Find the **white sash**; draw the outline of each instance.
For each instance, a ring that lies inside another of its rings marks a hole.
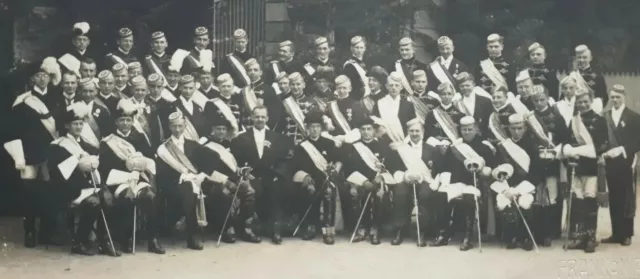
[[[165,86],[167,85],[167,81],[165,76],[162,71],[157,65],[150,55],[146,57],[146,60],[148,64],[153,70],[154,72],[162,77],[163,81],[163,86]]]
[[[576,139],[577,143],[581,146],[587,145],[591,149],[589,153],[596,154],[593,140],[591,136],[583,122],[580,113],[572,118],[571,127],[572,133]]]
[[[324,173],[326,172],[327,167],[328,163],[326,159],[319,151],[315,146],[308,141],[304,141],[300,143],[300,145],[305,151],[316,167],[319,170]]]
[[[317,71],[309,64],[311,63],[308,63],[304,65],[304,66],[305,71],[310,75],[308,76],[313,76],[313,74]]]
[[[244,81],[247,86],[250,86],[251,84],[250,78],[248,76],[245,69],[239,61],[233,54],[234,53],[230,53],[229,55],[228,53],[228,59],[230,60],[231,64],[236,70],[237,72]]]
[[[487,59],[480,62],[480,65],[483,71],[488,78],[492,81],[494,85],[498,87],[502,86],[506,88],[507,88],[507,83],[504,77],[495,66],[493,62],[489,59]]]
[[[383,103],[387,102],[382,99],[378,101],[378,107],[381,119],[384,120],[385,128],[387,128],[387,133],[390,133],[390,138],[401,141],[405,139],[403,128],[402,130],[402,125],[397,115],[398,114],[394,115],[384,108],[388,107],[392,104],[387,105]]]
[[[169,138],[164,144],[160,145],[157,151],[157,156],[161,159],[180,174],[197,173],[197,169],[188,161],[185,154],[178,149],[173,142]],[[176,158],[175,156],[170,153],[174,152],[177,156],[182,157],[182,161],[186,159],[185,163],[180,162],[180,158]]]
[[[272,61],[272,68],[275,74],[274,78],[278,76],[280,73],[281,72],[278,65],[279,62],[277,61]]]
[[[71,154],[71,156],[59,164],[58,163],[58,168],[64,179],[68,180],[71,175],[76,168],[79,162],[79,159],[84,155],[89,155],[82,148],[75,140],[68,137],[61,137],[51,143],[61,146]]]
[[[594,92],[593,90],[586,81],[582,75],[579,71],[575,70],[568,75],[572,76],[576,81],[577,87],[585,92],[592,94]]]
[[[452,145],[452,151],[454,151],[458,153],[463,158],[459,158],[464,162],[464,160],[474,158],[482,158],[471,146],[461,140],[456,140]]]
[[[376,167],[376,165],[379,161],[373,152],[366,146],[362,142],[358,142],[353,144],[353,148],[354,147],[361,158],[370,169],[376,172],[380,172]],[[395,184],[397,183],[391,174],[387,172],[383,173],[379,173],[384,177],[385,183],[390,184]]]
[[[363,83],[364,89],[365,91],[363,97],[365,97],[371,94],[371,91],[368,84],[368,79],[364,70],[358,63],[354,61],[350,61],[349,65],[350,64],[352,64]]]
[[[473,90],[473,94],[474,94],[485,97],[491,100],[492,98],[491,94],[490,94],[485,90],[482,88],[478,86],[475,86]]]
[[[507,135],[500,125],[501,125],[498,116],[495,112],[491,114],[488,125],[490,130],[497,140],[501,142],[507,139]]]
[[[436,121],[438,123],[440,127],[447,136],[451,142],[453,142],[457,139],[459,138],[456,127],[454,126],[455,124],[448,114],[441,109],[437,108],[433,110],[433,114]]]
[[[254,108],[258,105],[258,99],[253,89],[250,84],[248,86],[244,88],[242,92],[243,94],[245,105],[247,109],[248,112],[252,112]]]
[[[208,100],[208,99],[203,93],[196,89],[192,96],[191,100],[201,108],[204,108],[205,105]]]
[[[33,96],[29,93],[30,94],[25,96],[22,100],[25,104],[31,108],[40,115],[44,115],[49,114],[49,111],[45,104],[37,97]],[[48,118],[40,120],[43,125],[52,137],[54,139],[58,139],[58,133],[56,129],[56,125],[55,120],[51,115]],[[14,104],[15,107],[18,104]]]
[[[446,71],[446,69],[444,69],[442,64],[437,59],[430,63],[430,67],[435,76],[440,82],[441,83],[447,83],[454,84],[456,83],[451,80],[450,80],[448,76],[444,71]]]
[[[348,122],[340,110],[337,101],[332,101],[330,104],[330,109],[331,113],[334,117],[334,119],[341,129],[347,133],[352,130]]]
[[[401,83],[406,91],[409,92],[410,96],[414,94],[414,92],[410,85],[406,76],[406,73],[404,73],[400,60],[397,60],[395,64],[395,70],[401,74],[402,76],[402,78]]]
[[[107,56],[114,62],[117,64],[122,64],[126,67],[124,68],[128,68],[128,64],[121,58],[120,57],[113,54],[114,53],[109,53]]]
[[[96,148],[99,148],[100,144],[100,141],[94,133],[90,126],[86,123],[85,124],[82,130],[80,135],[81,139]]]
[[[104,138],[102,142],[105,142],[119,159],[126,162],[127,159],[133,155],[136,151],[135,147],[130,143],[124,139],[118,136],[112,134],[109,136]],[[156,174],[155,162],[149,158],[143,157],[146,162],[146,167],[145,171],[152,176]],[[150,181],[149,178],[144,175],[142,176],[148,181]]]
[[[168,89],[164,88],[163,89],[160,96],[164,99],[169,102],[173,102],[177,100],[177,99]]]
[[[526,121],[529,125],[529,126],[538,138],[544,142],[546,146],[554,146],[551,140],[547,136],[545,132],[543,127],[533,113],[531,113],[527,107],[521,102],[519,98],[514,98],[511,102],[512,106],[517,113],[525,116]]]
[[[397,151],[405,166],[406,166],[408,171],[416,172],[422,175],[429,184],[433,179],[431,171],[422,159],[422,154],[414,151],[408,144],[404,144],[396,150]]]
[[[229,106],[223,101],[219,98],[215,98],[211,100],[210,100],[220,111],[223,115],[230,123],[231,124],[234,131],[233,132],[234,134],[238,132],[239,131],[238,122],[238,121]]]
[[[515,143],[509,138],[505,140],[501,141],[501,146],[505,149],[507,154],[521,169],[527,173],[529,172],[530,162],[531,159],[524,149],[523,149]]]
[[[236,160],[234,156],[223,146],[215,142],[210,142],[205,145],[205,146],[219,154],[220,158],[231,171],[236,172],[238,168],[238,165]]]

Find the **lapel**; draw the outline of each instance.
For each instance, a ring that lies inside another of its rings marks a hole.
[[[186,117],[193,123],[193,117],[195,114],[197,109],[195,103],[193,106],[193,114],[189,113],[189,112],[184,105],[180,99],[178,99],[177,101],[176,99],[177,106]]]
[[[252,127],[245,132],[246,138],[248,142],[248,145],[252,147],[252,153],[255,158],[256,161],[260,161],[261,160],[259,156],[258,149],[255,140],[254,135],[254,131]],[[263,154],[263,159],[264,157],[264,152]],[[266,140],[266,135],[265,138]]]
[[[265,160],[265,161],[269,162],[273,152],[274,152],[274,134],[269,131],[270,130],[265,130],[265,142],[267,141],[271,143],[270,147],[267,148],[266,145],[263,150],[263,155],[261,160]]]
[[[615,129],[615,135],[619,140],[619,141],[623,139],[623,135],[625,134],[626,128],[625,130],[626,125],[629,115],[628,109],[629,108],[625,107],[622,112],[621,115],[618,125]],[[625,127],[623,127],[623,123],[625,123]]]
[[[184,152],[187,158],[197,167],[195,160],[193,159],[194,157],[194,151],[196,147],[197,143],[194,142],[189,140],[185,139],[184,144]]]
[[[407,116],[410,111],[410,110],[414,109],[411,103],[405,99],[403,98],[401,98],[398,113],[398,119],[399,119],[403,122],[403,121],[405,117],[404,117],[406,114]],[[404,130],[405,123],[404,123],[400,123],[402,124]],[[410,119],[406,119],[407,121]]]

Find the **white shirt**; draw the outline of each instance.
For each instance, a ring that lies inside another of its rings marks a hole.
[[[259,130],[254,127],[253,129],[254,133],[254,138],[258,153],[259,158],[262,158],[264,149],[264,145],[266,130],[266,128]]]
[[[69,95],[65,92],[63,92],[63,97],[64,95],[66,105],[68,106],[74,103],[74,101],[75,93],[71,94],[73,95]]]
[[[389,113],[387,114],[389,115],[398,116],[401,97],[402,96],[398,96],[394,99],[390,94],[382,98],[385,99],[386,104],[378,109],[382,110],[384,110]]]
[[[318,60],[325,64],[326,64],[329,59],[328,57],[325,59],[318,57],[317,58]]]
[[[453,59],[453,55],[451,55],[446,59],[441,56],[441,63],[445,69],[447,69],[449,68],[451,64]]]
[[[131,134],[131,130],[130,130],[125,134],[119,130],[117,130],[116,133],[121,137],[125,138],[129,136]]]
[[[176,146],[177,146],[180,151],[184,152],[184,136],[182,135],[178,138],[172,135],[171,138],[171,139]]]
[[[448,110],[452,105],[453,107],[453,103],[451,103],[448,105],[441,104],[441,107],[446,110]]]
[[[410,146],[413,151],[414,149],[416,155],[418,154],[422,154],[422,142],[414,143],[411,139],[409,142],[409,146]]]
[[[160,57],[164,56],[166,52],[159,53],[153,52],[153,53],[156,57]]]
[[[35,87],[34,85],[33,90],[36,92],[40,93],[42,95],[46,95],[47,91],[47,88],[46,88],[43,90],[36,86]]]
[[[193,115],[194,107],[193,103],[191,99],[190,100],[186,100],[183,96],[180,96],[180,100],[185,108],[189,113],[189,114]]]
[[[468,116],[473,116],[475,109],[476,98],[475,93],[472,92],[468,97],[464,96],[463,96],[462,100],[463,104],[468,111],[470,115]]]
[[[84,50],[82,50],[76,49],[79,54],[84,55],[86,53],[86,49]]]
[[[118,50],[122,53],[126,55],[130,54],[129,53],[129,51],[126,51],[124,50],[120,47],[118,47]]]
[[[624,103],[619,109],[615,109],[613,106],[611,109],[612,118],[616,128],[618,125],[620,121],[622,113],[625,107]]]

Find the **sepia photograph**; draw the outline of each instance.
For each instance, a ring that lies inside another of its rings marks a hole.
[[[640,0],[0,0],[0,279],[105,278],[351,279],[355,278],[626,279],[640,278],[640,246],[635,241],[640,140]]]

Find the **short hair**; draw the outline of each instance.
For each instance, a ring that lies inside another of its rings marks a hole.
[[[82,60],[81,63],[86,64],[96,64],[95,60],[91,58],[86,58]]]
[[[267,117],[268,115],[268,109],[267,107],[262,105],[257,105],[259,106],[254,107],[252,111],[252,116],[256,114],[254,113],[258,110],[265,110],[267,113]]]
[[[506,97],[506,95],[508,91],[506,87],[502,86],[497,86],[499,87],[495,87],[492,91],[492,94],[490,95],[496,94],[494,93],[500,92],[504,94]]]
[[[63,73],[62,76],[61,80],[64,80],[64,77],[67,76],[72,76],[78,80],[79,82],[79,78],[74,72],[68,71],[67,71]]]

